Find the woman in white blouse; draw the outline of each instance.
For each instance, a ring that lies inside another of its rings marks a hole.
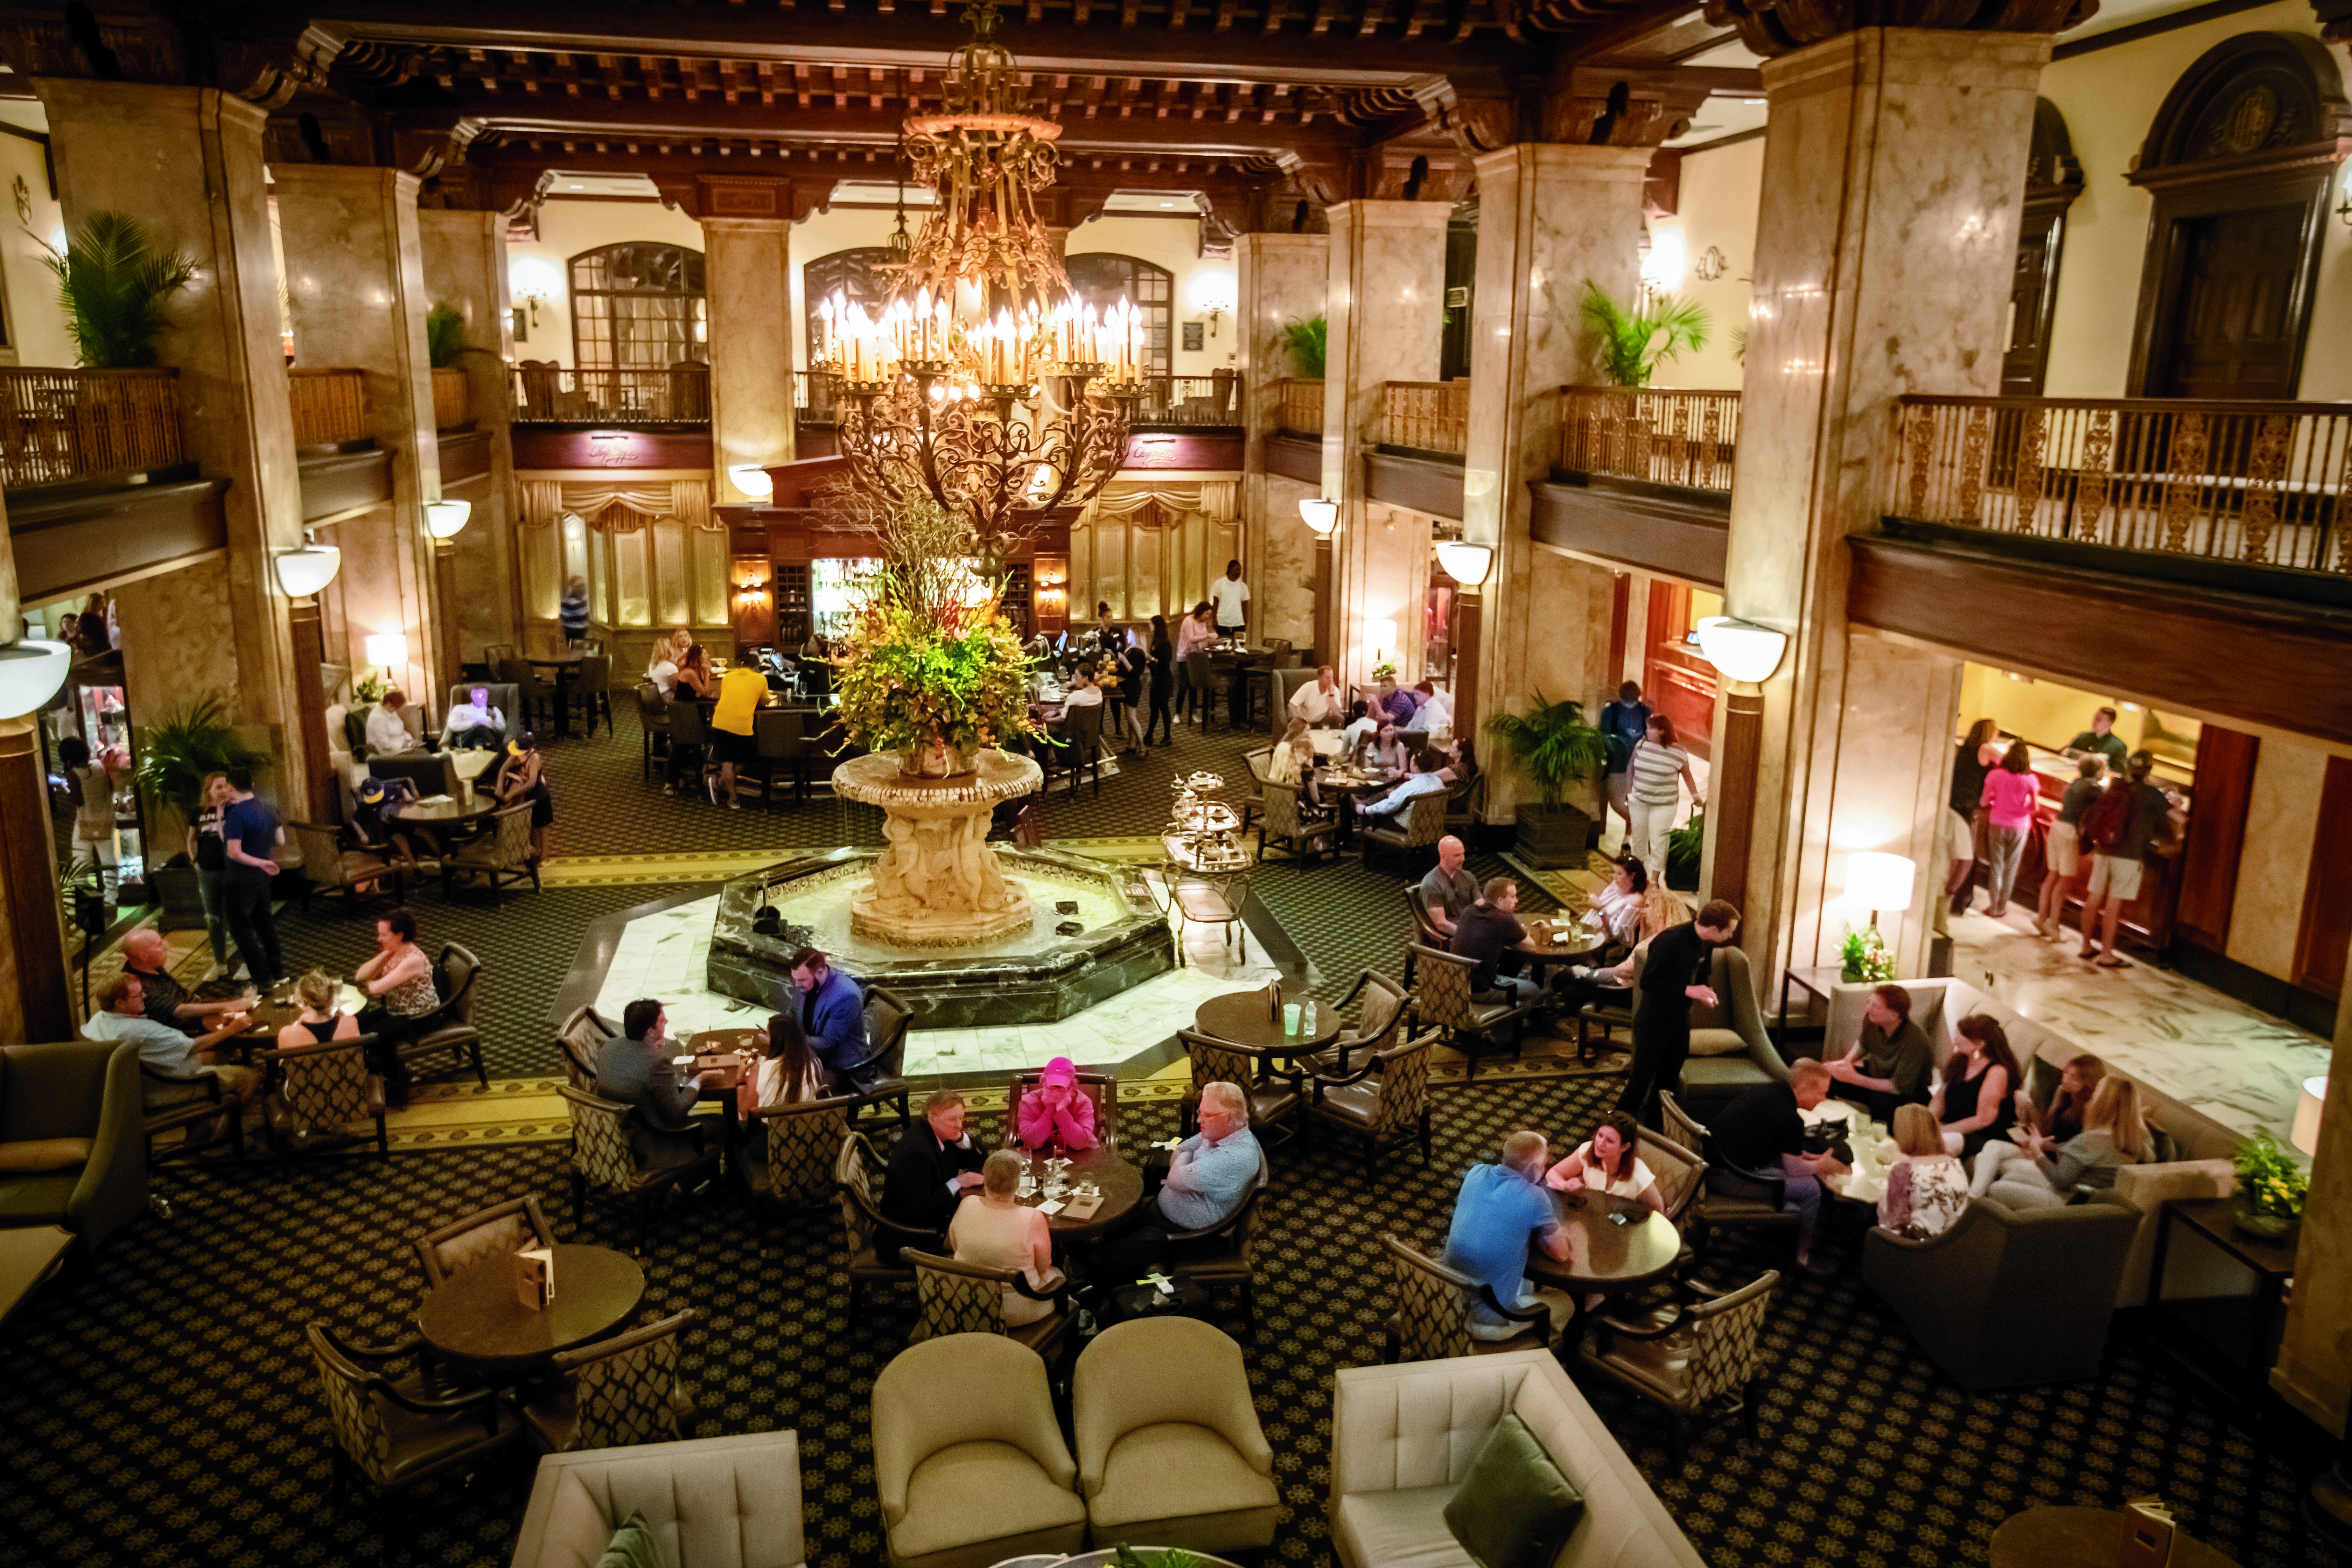
[[[743,1079],[738,1097],[750,1102],[740,1105],[744,1112],[814,1100],[825,1095],[826,1070],[810,1046],[802,1025],[788,1013],[772,1015],[766,1029],[752,1036],[751,1048],[760,1055],[755,1074]]]
[[[1548,1171],[1544,1182],[1553,1189],[1572,1194],[1589,1190],[1638,1201],[1656,1212],[1663,1213],[1665,1205],[1650,1169],[1636,1152],[1640,1128],[1633,1115],[1615,1110],[1604,1116],[1589,1139]]]

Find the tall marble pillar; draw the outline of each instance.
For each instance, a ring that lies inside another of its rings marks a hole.
[[[1868,918],[1841,897],[1848,856],[1863,849],[1903,854],[1920,868],[1911,909],[1880,917],[1902,975],[1923,973],[1937,815],[1948,770],[1958,670],[1953,661],[1849,629],[1845,617],[1850,536],[1874,529],[1895,437],[1892,403],[1902,393],[1995,394],[2022,195],[2016,172],[2025,159],[2049,36],[1864,27],[1765,61],[1762,71],[1769,104],[1737,489],[1730,513],[1726,613],[1788,632],[1790,646],[1763,690],[1752,798],[1713,800],[1710,812],[1749,811],[1743,945],[1760,963],[1759,991],[1782,966],[1830,961],[1846,926]]]
[[[2311,1161],[2311,1183],[2297,1243],[2294,1288],[2279,1358],[2271,1376],[2273,1386],[2288,1403],[2327,1429],[2352,1439],[2352,987],[2347,987],[2339,1004],[2319,1141]],[[2313,1484],[2312,1500],[2332,1526],[2334,1540],[2352,1539],[2352,1442],[2348,1442],[2332,1469]]]
[[[221,695],[238,721],[265,731],[278,756],[278,771],[260,786],[289,805],[301,800],[309,751],[324,742],[303,734],[298,680],[318,678],[294,660],[287,600],[276,580],[270,552],[301,542],[301,498],[282,351],[278,272],[272,251],[261,136],[266,113],[252,102],[213,89],[43,78],[33,82],[45,109],[67,225],[76,230],[95,212],[118,209],[141,218],[158,241],[195,259],[196,278],[171,302],[159,348],[161,363],[176,369],[184,427],[193,459],[205,476],[229,480],[222,500],[226,520],[228,625],[236,677],[232,690],[174,689],[173,702]]]
[[[511,426],[510,322],[504,216],[494,212],[428,209],[418,212],[425,290],[431,301],[453,304],[464,317],[464,352],[456,365],[467,374],[472,426],[487,448],[488,468],[459,479],[449,477],[458,465],[443,463],[443,496],[470,502],[468,525],[454,541],[454,572],[461,590],[445,608],[462,659],[478,661],[488,644],[520,645],[518,543]]]
[[[1496,547],[1483,599],[1473,710],[1481,715],[1525,709],[1536,697],[1582,701],[1593,718],[1608,687],[1613,578],[1609,570],[1531,543],[1529,482],[1548,476],[1559,452],[1558,387],[1584,379],[1589,361],[1579,300],[1587,280],[1624,300],[1637,288],[1646,147],[1520,143],[1486,153],[1475,161],[1480,196],[1464,523],[1465,539]],[[1498,754],[1491,757],[1482,814],[1488,822],[1508,822],[1531,791],[1517,769]]]
[[[1242,490],[1243,553],[1253,585],[1255,617],[1260,637],[1287,638],[1302,648],[1315,640],[1317,594],[1330,591],[1316,584],[1316,538],[1300,519],[1297,502],[1318,492],[1297,479],[1266,473],[1265,447],[1280,427],[1281,383],[1300,374],[1288,350],[1288,325],[1323,314],[1328,269],[1327,236],[1251,233],[1235,237],[1237,350],[1245,442]]]
[[[1365,455],[1379,440],[1384,383],[1436,381],[1440,362],[1447,204],[1359,199],[1328,207],[1328,274],[1324,307],[1328,331],[1324,406],[1323,495],[1340,502],[1340,522],[1334,544],[1337,613],[1330,618],[1335,647],[1324,659],[1337,666],[1343,684],[1363,683],[1380,658],[1394,660],[1402,681],[1417,679],[1422,656],[1421,617],[1430,560],[1428,520],[1367,502]]]
[[[74,1038],[78,1029],[69,990],[48,789],[36,720],[28,715],[0,718],[0,820],[9,826],[0,837],[0,1041],[48,1042]],[[0,503],[0,642],[14,642],[23,627],[12,544],[5,522],[5,503]]]
[[[779,465],[793,458],[794,418],[789,247],[790,222],[782,218],[705,217],[701,220],[705,241],[717,493],[735,502],[747,500],[726,471],[736,465]]]
[[[355,668],[366,666],[362,637],[396,632],[407,637],[407,668],[392,667],[394,681],[437,714],[457,672],[445,659],[432,540],[425,525],[424,503],[441,499],[438,446],[424,320],[431,305],[425,286],[416,176],[389,168],[282,163],[273,168],[296,343],[301,363],[310,368],[359,369],[365,378],[367,425],[378,446],[391,454],[392,504],[333,525],[331,541],[345,552],[338,584],[351,646],[342,658]]]

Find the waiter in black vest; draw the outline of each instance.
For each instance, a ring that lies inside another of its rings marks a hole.
[[[1617,1108],[1654,1127],[1654,1102],[1660,1089],[1677,1089],[1690,1046],[1690,1008],[1694,1002],[1715,1007],[1720,1001],[1710,984],[1714,951],[1733,940],[1740,919],[1738,910],[1726,900],[1707,901],[1694,921],[1664,930],[1649,942],[1645,963],[1638,978],[1633,1026],[1633,1063]]]

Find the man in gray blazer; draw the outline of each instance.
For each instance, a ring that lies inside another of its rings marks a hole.
[[[629,1002],[624,1013],[624,1037],[609,1040],[598,1052],[595,1093],[601,1098],[633,1107],[635,1112],[628,1123],[632,1150],[640,1165],[657,1168],[688,1163],[701,1153],[701,1140],[691,1115],[710,1073],[680,1082],[670,1070],[663,1004],[652,998]]]

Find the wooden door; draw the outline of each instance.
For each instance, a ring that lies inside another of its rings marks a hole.
[[[1710,758],[1717,680],[1714,669],[1685,641],[1691,622],[1689,585],[1653,577],[1649,585],[1648,637],[1645,658],[1644,698],[1654,713],[1663,713],[1674,721],[1679,745],[1698,758]]]
[[[2312,858],[2305,882],[2305,899],[2297,945],[2294,980],[2297,986],[2331,997],[2339,997],[2345,984],[2347,951],[2352,951],[2352,760],[2331,756],[2326,771]]]
[[[2251,791],[2260,746],[2258,738],[2208,722],[2201,727],[2196,758],[2195,789],[2180,864],[2181,887],[2175,920],[2176,932],[2217,953],[2226,951]]]
[[[2150,379],[2148,395],[2205,399],[2292,399],[2294,395],[2301,325],[2293,309],[2309,208],[2299,203],[2180,218],[2174,226],[2161,299],[2165,304],[2153,347],[2156,373]]]
[[[2022,218],[2013,273],[2008,340],[2002,363],[2000,392],[2003,395],[2039,396],[2042,393],[2064,218],[2064,206],[2037,211],[2030,201]]]

